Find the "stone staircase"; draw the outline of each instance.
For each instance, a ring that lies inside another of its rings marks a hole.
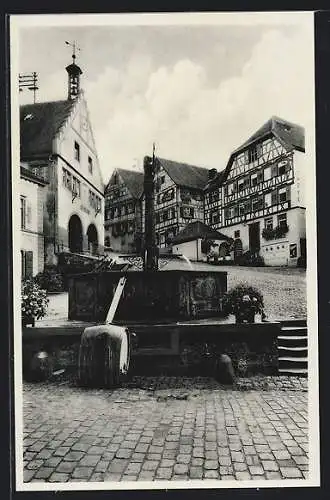
[[[278,337],[279,370],[279,375],[293,375],[306,377],[308,372],[308,352],[307,321],[303,319],[299,320],[291,320],[281,321],[281,333]]]

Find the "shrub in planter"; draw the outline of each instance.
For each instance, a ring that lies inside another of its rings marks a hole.
[[[236,262],[238,265],[245,266],[261,267],[264,266],[264,261],[263,257],[257,254],[252,253],[249,251],[247,251],[237,258]]]
[[[256,314],[261,314],[262,320],[266,319],[265,318],[263,297],[259,290],[251,286],[243,284],[239,284],[226,293],[223,299],[223,310],[226,315],[234,314],[237,323],[241,323],[245,322],[250,323],[254,323]]]
[[[56,269],[46,269],[35,277],[35,281],[40,287],[48,292],[60,292],[64,291],[64,281],[62,275],[58,273]]]
[[[34,320],[43,318],[46,314],[48,303],[47,292],[43,289],[32,279],[23,280],[22,284],[21,295],[21,307],[22,321],[23,325],[34,324]]]

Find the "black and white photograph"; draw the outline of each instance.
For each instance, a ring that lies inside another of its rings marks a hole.
[[[318,370],[314,43],[314,13],[297,12],[254,12],[10,15],[11,152],[14,318],[15,484],[17,491],[114,490],[206,488],[307,487],[320,486]]]

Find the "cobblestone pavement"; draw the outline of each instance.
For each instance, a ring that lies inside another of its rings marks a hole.
[[[308,464],[307,380],[282,377],[265,377],[248,381],[240,380],[234,389],[225,388],[210,379],[136,379],[130,386],[114,390],[86,390],[65,382],[61,384],[24,384],[23,398],[24,412],[24,482],[117,481],[215,479],[223,480],[270,479],[307,479]]]

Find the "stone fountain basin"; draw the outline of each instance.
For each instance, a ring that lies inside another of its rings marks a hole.
[[[69,320],[101,322],[105,319],[120,277],[125,276],[127,280],[115,317],[116,323],[123,324],[128,322],[147,323],[172,323],[176,321],[212,317],[223,317],[222,299],[227,290],[227,273],[222,271],[174,270],[164,270],[160,271],[110,271],[95,273],[87,273],[71,276],[68,281],[69,301]]]

